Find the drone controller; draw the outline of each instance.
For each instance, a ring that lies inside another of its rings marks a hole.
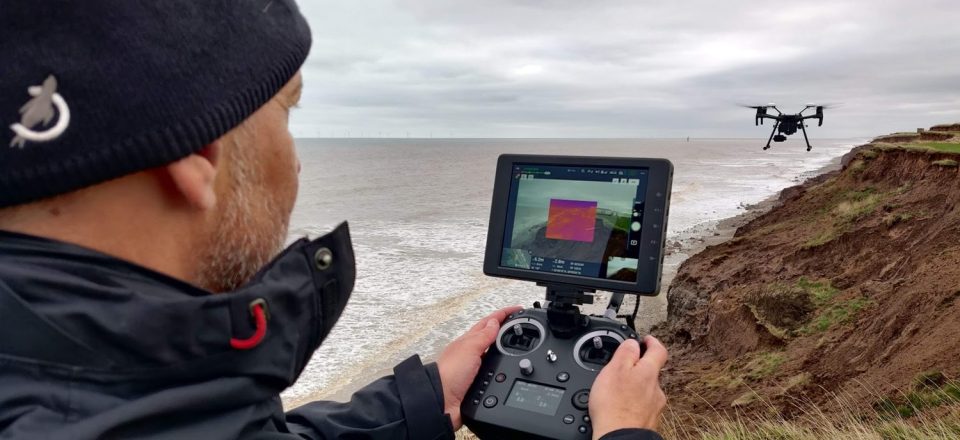
[[[546,306],[539,303],[508,316],[483,359],[481,367],[460,409],[466,425],[481,439],[589,439],[593,433],[588,409],[590,390],[596,377],[624,340],[641,338],[633,327],[637,306],[630,315],[618,315],[624,294],[655,295],[659,292],[673,166],[667,160],[647,159],[506,155],[499,159],[484,266],[487,275],[533,281],[546,288]],[[603,289],[614,293],[603,315],[583,315],[577,306],[593,303],[593,292]]]

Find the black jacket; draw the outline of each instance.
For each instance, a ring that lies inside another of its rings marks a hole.
[[[299,240],[261,271],[250,284],[230,294],[215,295],[172,278],[98,252],[65,243],[0,231],[0,439],[80,439],[115,438],[174,439],[452,439],[450,418],[443,414],[443,393],[436,365],[423,366],[415,355],[395,367],[393,375],[381,378],[354,394],[350,403],[314,402],[284,414],[278,394],[294,382],[339,315],[353,284],[353,257],[346,225],[315,241]],[[249,307],[257,298],[266,302],[268,314],[265,337],[250,350],[232,348],[230,340],[247,338],[257,330]],[[642,430],[627,430],[605,437],[611,439],[658,439],[656,435]],[[320,248],[331,249],[334,263],[321,269],[314,257]]]

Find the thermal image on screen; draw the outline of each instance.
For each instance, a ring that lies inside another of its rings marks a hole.
[[[506,267],[631,282],[636,279],[646,183],[646,171],[633,169],[611,169],[531,165],[515,167],[513,175],[501,265]]]
[[[597,201],[586,201],[551,199],[550,203],[545,236],[549,239],[567,240],[592,243],[594,240],[597,205]]]

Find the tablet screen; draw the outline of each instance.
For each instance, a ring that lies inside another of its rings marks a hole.
[[[510,188],[500,266],[510,268],[636,283],[640,254],[640,245],[649,169],[641,167],[584,167],[557,165],[515,163],[512,168]]]

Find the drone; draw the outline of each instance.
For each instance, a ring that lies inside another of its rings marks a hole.
[[[743,107],[752,108],[756,110],[755,125],[763,125],[763,120],[768,118],[776,121],[769,139],[763,150],[771,148],[770,142],[782,142],[786,141],[788,135],[792,135],[796,133],[798,129],[802,130],[806,141],[807,151],[811,151],[812,147],[809,142],[805,128],[804,121],[808,119],[818,119],[818,127],[823,125],[824,109],[830,107],[823,105],[808,104],[798,114],[783,114],[773,102],[764,106],[755,106],[743,105]],[[803,113],[811,109],[815,109],[815,114],[804,115]],[[771,115],[767,113],[768,108],[776,111],[777,115]]]

